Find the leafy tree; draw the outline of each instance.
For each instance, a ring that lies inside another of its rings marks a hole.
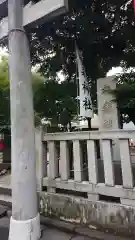
[[[31,48],[32,64],[40,63],[40,72],[48,77],[55,78],[58,71],[62,70],[65,75],[67,80],[76,80],[75,46],[75,41],[81,50],[88,80],[90,82],[93,102],[96,104],[96,80],[101,77],[104,77],[108,71],[112,66],[125,65],[134,66],[135,63],[134,58],[135,41],[134,20],[132,3],[126,0],[78,0],[70,1],[70,12],[67,14],[58,18],[51,22],[46,23],[28,31],[28,35],[30,40]]]
[[[2,126],[6,125],[9,126],[10,124],[10,89],[9,85],[8,70],[8,58],[4,56],[2,56],[2,58],[0,62],[0,125]],[[36,88],[36,85],[40,85],[43,84],[43,80],[44,80],[39,74],[35,73],[33,73],[33,88]],[[36,124],[39,123],[39,118],[37,113],[35,111],[35,122]]]
[[[32,82],[34,102],[35,116],[35,123],[36,125],[41,123],[41,119],[43,118],[50,119],[52,124],[57,126],[58,124],[62,124],[65,128],[69,122],[70,125],[70,123],[77,111],[76,98],[76,84],[72,83],[64,82],[60,84],[58,81],[54,80],[48,80],[40,75],[39,73],[32,73]],[[8,60],[6,57],[2,57],[2,59],[0,63],[0,125],[10,125],[10,95],[8,75]]]
[[[82,53],[84,66],[85,66],[87,76],[90,84],[93,103],[96,107],[96,80],[101,77],[105,76],[109,69],[113,66],[123,65],[127,67],[131,66],[135,66],[134,56],[135,48],[135,30],[134,32],[135,25],[132,1],[122,0],[77,0],[71,1],[69,0],[70,10],[68,14],[59,17],[51,22],[48,22],[32,29],[27,29],[28,36],[30,41],[32,62],[33,66],[39,63],[40,67],[39,71],[47,78],[56,79],[56,73],[61,70],[62,70],[67,81],[76,81],[76,72],[75,49],[75,40]],[[57,123],[59,118],[63,119],[62,115],[49,113]],[[37,104],[40,100],[35,100],[41,116],[43,112],[40,105]],[[54,107],[52,99],[52,108],[53,112],[56,112],[56,106]],[[30,1],[29,0],[24,2],[26,3]]]
[[[10,96],[9,89],[8,72],[8,64],[7,59],[6,57],[2,57],[2,59],[0,63],[0,125],[9,125],[10,121],[10,107],[9,94]]]
[[[117,89],[110,92],[113,93],[116,97],[116,98],[121,117],[121,121],[127,123],[131,121],[135,124],[135,113],[134,115],[135,109],[135,72],[133,71],[129,73],[125,73],[118,77]]]
[[[58,126],[59,124],[63,125],[65,129],[67,128],[67,124],[71,125],[71,121],[73,118],[77,113],[77,102],[76,98],[77,94],[76,88],[76,84],[72,82],[69,82],[65,81],[61,83],[55,80],[47,80],[44,85],[38,85],[38,88],[36,88],[34,96],[34,104],[36,111],[39,115],[42,118],[46,117],[45,118],[50,120],[52,125]]]

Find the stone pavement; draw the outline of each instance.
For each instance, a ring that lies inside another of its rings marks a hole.
[[[79,230],[78,228],[78,234],[76,230],[76,232],[71,232],[65,231],[60,228],[55,228],[52,226],[53,227],[43,226],[42,224],[42,233],[41,240],[131,240],[135,238],[128,238],[116,236],[110,234],[106,234],[102,232],[91,230],[87,231],[89,230],[85,228],[83,228]]]
[[[59,230],[53,228],[49,228],[44,226],[42,226],[42,231],[43,229],[42,233],[41,240],[72,240],[70,239],[75,240],[91,240],[91,238],[83,236],[75,236],[74,234],[66,233],[63,232]],[[3,240],[8,240],[9,226],[9,219],[8,217],[4,217],[0,219],[0,239]]]
[[[126,240],[125,238],[121,238],[117,237],[117,238],[112,236],[111,239],[109,235],[102,238],[102,235],[101,238],[92,237],[92,238],[88,236],[76,234],[74,233],[67,233],[57,229],[44,226],[40,226],[42,227],[42,235],[40,240],[97,240]],[[4,218],[0,219],[0,239],[3,240],[8,240],[9,224],[9,218],[7,217],[2,217]]]
[[[130,240],[134,238],[126,238],[114,236],[110,234],[105,234],[105,233],[94,230],[91,230],[87,228],[77,227],[74,228],[74,225],[72,224],[65,223],[51,219],[47,218],[42,218],[41,216],[41,234],[42,232],[41,239],[39,240]],[[8,208],[1,206],[0,207],[0,240],[8,240],[9,226],[10,221],[10,217],[11,211],[8,211]]]

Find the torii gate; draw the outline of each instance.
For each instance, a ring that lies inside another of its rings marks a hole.
[[[40,219],[38,211],[37,203],[36,180],[36,162],[34,136],[34,118],[32,98],[31,75],[31,70],[29,49],[26,35],[23,26],[29,25],[43,21],[46,21],[51,18],[66,12],[68,9],[68,0],[42,0],[27,6],[23,6],[31,1],[29,0],[0,0],[0,39],[3,40],[8,36],[9,44],[9,67],[10,87],[11,109],[11,125],[12,147],[12,216],[10,222],[10,227],[9,240],[40,240]]]

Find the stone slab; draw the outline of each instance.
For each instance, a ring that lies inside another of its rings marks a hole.
[[[97,89],[98,103],[98,107],[99,125],[99,129],[110,130],[114,130],[119,128],[119,119],[117,105],[115,101],[114,100],[114,96],[107,91],[116,89],[116,83],[115,78],[113,75],[112,77],[102,78],[103,79],[98,79],[97,84]]]
[[[115,130],[119,128],[120,127],[119,120],[119,115],[118,111],[117,104],[114,100],[115,100],[115,98],[111,93],[110,95],[109,90],[115,90],[116,88],[116,83],[115,76],[110,76],[112,77],[109,77],[98,79],[97,84],[97,92],[98,108],[99,126],[99,130]],[[119,141],[115,139],[115,140],[112,141],[112,147],[113,151],[112,152],[114,161],[120,161],[120,160]],[[103,157],[102,150],[102,146],[101,149],[101,158]]]

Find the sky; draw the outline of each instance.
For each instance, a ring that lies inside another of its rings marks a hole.
[[[107,76],[111,76],[122,73],[123,71],[121,67],[112,67],[112,68],[107,74]]]
[[[0,55],[3,55],[7,54],[7,48],[1,48],[0,46]]]

